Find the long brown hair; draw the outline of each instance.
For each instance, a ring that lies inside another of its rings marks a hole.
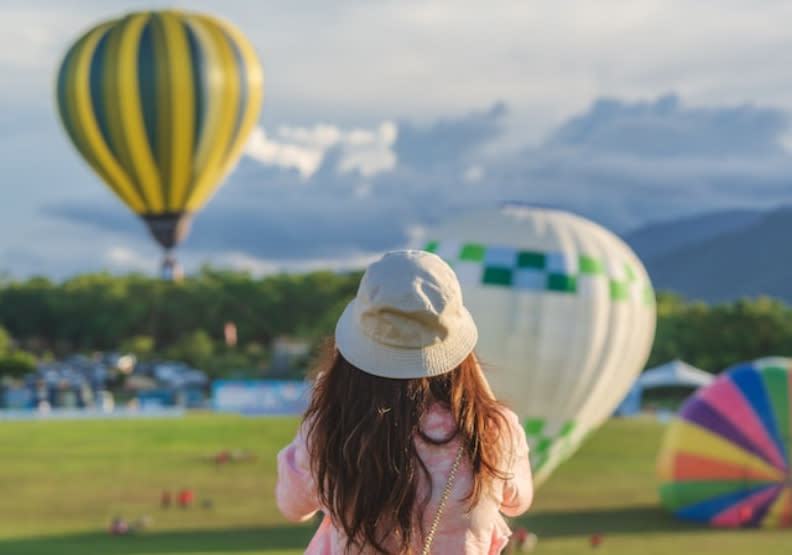
[[[501,431],[506,429],[500,403],[493,398],[473,352],[452,372],[435,377],[404,380],[379,377],[362,371],[347,361],[329,341],[325,348],[324,361],[316,368],[312,399],[305,416],[308,426],[308,442],[312,469],[322,504],[347,537],[347,548],[369,546],[381,553],[391,554],[384,544],[387,536],[393,534],[399,554],[409,553],[415,522],[422,529],[422,514],[432,493],[424,499],[416,499],[419,471],[429,478],[428,470],[416,451],[414,440],[416,435],[433,444],[444,444],[459,436],[473,471],[473,485],[466,499],[472,508],[493,479],[507,477],[499,466],[503,460]],[[420,428],[421,417],[432,403],[440,403],[449,409],[458,428],[451,437],[435,440],[427,437]]]

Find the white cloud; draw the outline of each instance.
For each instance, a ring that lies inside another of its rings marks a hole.
[[[155,265],[151,257],[130,248],[122,246],[113,246],[105,254],[105,260],[114,270],[130,271],[134,270],[145,271],[151,271]]]
[[[470,165],[465,171],[463,175],[464,180],[471,183],[480,182],[484,175],[484,168],[480,165]]]
[[[792,154],[792,127],[784,133],[779,136],[778,141],[779,146],[788,154]]]
[[[308,128],[283,125],[279,127],[277,133],[282,139],[304,144],[319,148],[323,150],[332,146],[341,140],[341,132],[337,127],[325,124],[317,124],[312,128]]]
[[[308,178],[316,172],[324,156],[324,151],[319,147],[294,144],[285,144],[268,138],[265,131],[259,127],[253,131],[245,149],[245,154],[266,165],[273,165],[284,169],[295,168],[303,178]]]
[[[345,131],[335,126],[324,124],[318,124],[313,127],[281,126],[277,129],[275,138],[269,138],[264,129],[260,127],[255,129],[246,145],[245,154],[266,165],[273,165],[284,169],[295,168],[305,180],[314,175],[331,149],[338,149],[340,154],[335,170],[342,174],[356,171],[366,178],[381,172],[391,170],[396,166],[397,160],[393,148],[398,132],[396,124],[390,121],[384,121],[375,130],[363,129],[354,129]]]

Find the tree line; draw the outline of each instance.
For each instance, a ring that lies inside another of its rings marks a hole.
[[[320,271],[303,274],[281,274],[257,278],[248,273],[205,267],[177,284],[139,274],[116,276],[105,273],[85,274],[58,283],[38,276],[24,281],[0,281],[0,373],[19,374],[32,367],[36,359],[59,358],[70,354],[103,351],[133,352],[141,359],[175,359],[187,361],[217,377],[235,369],[267,369],[273,339],[287,335],[314,345],[333,332],[334,324],[347,302],[354,296],[361,272],[339,273]],[[714,373],[739,361],[771,355],[792,355],[792,308],[780,301],[765,297],[714,305],[689,301],[670,292],[657,295],[657,332],[648,365],[653,366],[677,358]],[[237,342],[229,346],[223,333],[227,323],[236,325]]]
[[[792,308],[782,301],[766,296],[710,305],[703,302],[690,302],[675,294],[662,292],[657,295],[657,330],[648,365],[653,366],[678,358],[705,370],[716,373],[738,362],[770,356],[792,356]]]
[[[70,354],[103,351],[131,352],[143,359],[182,359],[216,375],[235,369],[266,367],[273,339],[284,336],[294,337],[312,344],[332,332],[335,321],[347,303],[355,295],[361,272],[343,274],[321,271],[304,274],[282,274],[256,279],[246,272],[205,268],[177,283],[138,274],[118,276],[102,273],[81,275],[59,283],[41,277],[0,283],[0,324],[13,339],[16,348],[44,358],[60,358]],[[224,332],[227,322],[236,326],[236,341],[233,346],[226,343]]]

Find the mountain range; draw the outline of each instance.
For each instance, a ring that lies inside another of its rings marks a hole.
[[[622,238],[630,245],[645,265],[655,289],[674,291],[691,300],[702,300],[708,302],[724,302],[746,297],[753,298],[764,294],[792,303],[792,258],[789,251],[789,245],[792,238],[792,207],[784,206],[769,211],[737,210],[709,213],[677,220],[653,223],[623,234]]]

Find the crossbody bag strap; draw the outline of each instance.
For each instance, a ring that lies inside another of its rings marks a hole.
[[[442,495],[434,518],[428,534],[427,534],[422,552],[422,555],[429,555],[432,542],[438,526],[440,518],[448,499],[460,461],[464,451],[464,443],[459,448],[452,466]]]

